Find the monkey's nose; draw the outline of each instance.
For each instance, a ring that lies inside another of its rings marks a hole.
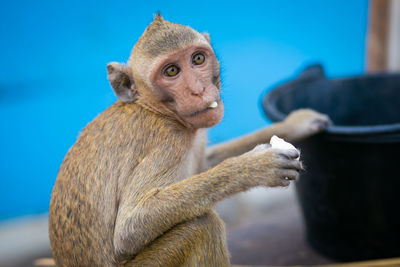
[[[206,87],[204,86],[200,86],[202,87],[198,87],[197,89],[192,89],[191,92],[192,90],[191,94],[195,96],[199,96],[203,95],[204,91],[205,93]]]

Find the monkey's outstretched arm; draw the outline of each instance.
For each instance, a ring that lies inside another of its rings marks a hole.
[[[202,215],[215,205],[219,201],[231,195],[259,185],[268,186],[279,186],[288,185],[289,181],[283,179],[287,177],[296,178],[301,167],[300,163],[292,157],[299,155],[294,149],[291,156],[277,157],[274,151],[265,149],[261,153],[256,149],[239,157],[234,157],[226,160],[217,166],[207,171],[178,182],[151,190],[146,194],[135,201],[134,193],[126,191],[120,201],[115,227],[114,238],[114,245],[116,252],[120,257],[136,255],[157,238],[178,224]],[[144,179],[149,184],[157,184],[157,181],[171,181],[170,173],[162,173],[154,169],[155,164],[152,160],[152,169],[145,165],[139,166],[141,177],[134,177],[133,184],[138,179]],[[162,175],[157,178],[153,175]]]
[[[277,135],[282,138],[290,142],[293,142],[287,139],[288,131],[288,127],[283,123],[275,123],[269,127],[252,133],[242,137],[235,139],[207,148],[206,153],[206,165],[208,169],[215,166],[224,160],[228,158],[240,155],[254,148],[257,144],[268,143],[270,139],[273,135]]]
[[[257,144],[268,143],[270,139],[274,134],[292,143],[322,131],[329,125],[332,124],[328,116],[321,114],[310,109],[300,109],[295,111],[294,111],[287,117],[285,121],[276,123],[268,127],[245,136],[208,148],[206,152],[206,166],[209,168],[216,165],[227,158],[242,154],[254,148]]]

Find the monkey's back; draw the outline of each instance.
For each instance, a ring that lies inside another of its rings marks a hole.
[[[77,141],[68,152],[61,166],[52,192],[49,215],[49,230],[52,252],[58,266],[115,266],[117,261],[113,245],[114,225],[118,210],[118,197],[126,182],[139,162],[152,148],[157,140],[163,140],[167,142],[168,133],[161,137],[154,129],[174,129],[170,122],[156,114],[146,110],[135,104],[125,104],[117,102],[98,116],[85,127]]]

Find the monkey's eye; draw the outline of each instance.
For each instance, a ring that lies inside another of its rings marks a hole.
[[[205,59],[205,55],[203,53],[199,52],[200,53],[197,53],[192,56],[192,60],[193,64],[198,65],[200,65],[204,63]]]
[[[175,65],[171,65],[167,67],[164,71],[164,75],[170,77],[176,76],[180,71],[179,67],[178,67]]]

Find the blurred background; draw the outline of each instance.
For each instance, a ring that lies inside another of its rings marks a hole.
[[[307,65],[317,62],[323,63],[327,77],[338,77],[364,74],[366,67],[366,50],[369,2],[365,0],[315,0],[247,1],[243,2],[221,1],[83,1],[17,0],[0,2],[0,127],[0,249],[3,259],[10,257],[14,248],[25,249],[26,253],[33,253],[40,249],[47,249],[47,213],[52,188],[60,165],[67,151],[74,143],[81,129],[98,114],[114,102],[116,98],[106,78],[106,63],[113,61],[126,62],[133,46],[158,10],[166,20],[190,26],[201,32],[208,32],[222,65],[223,97],[226,107],[225,117],[221,123],[208,132],[211,145],[264,127],[271,123],[265,117],[260,107],[261,96],[275,85],[292,77]],[[16,228],[21,240],[14,236]]]

